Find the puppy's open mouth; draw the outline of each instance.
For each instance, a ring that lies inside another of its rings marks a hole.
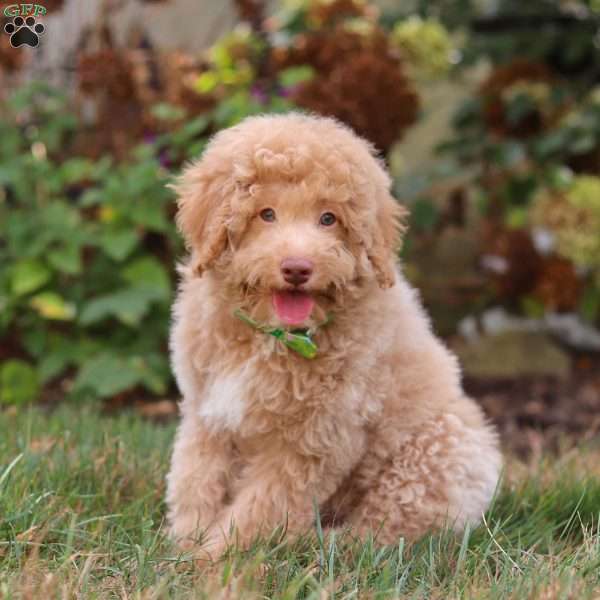
[[[312,312],[315,305],[315,301],[311,294],[303,291],[297,291],[283,290],[281,291],[275,291],[272,298],[275,311],[277,316],[281,322],[288,326],[301,325],[308,319]]]

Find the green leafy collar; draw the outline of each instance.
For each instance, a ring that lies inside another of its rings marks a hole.
[[[329,314],[325,321],[313,328],[307,329],[308,328],[294,329],[289,331],[283,328],[277,327],[271,327],[259,324],[241,310],[237,309],[233,314],[242,321],[260,332],[273,336],[277,339],[284,345],[307,359],[314,359],[318,353],[318,348],[312,337],[318,327],[326,326],[331,320]]]

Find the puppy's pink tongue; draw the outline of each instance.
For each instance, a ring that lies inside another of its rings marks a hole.
[[[303,323],[310,315],[314,306],[314,300],[308,293],[302,292],[275,292],[273,296],[273,304],[278,317],[285,325],[298,325]]]

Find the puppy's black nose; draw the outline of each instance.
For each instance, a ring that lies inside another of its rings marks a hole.
[[[313,263],[309,260],[301,258],[285,258],[281,264],[281,272],[285,281],[293,285],[301,285],[307,283],[313,272]]]

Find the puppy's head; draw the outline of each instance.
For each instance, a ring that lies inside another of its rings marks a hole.
[[[334,120],[297,114],[248,118],[238,126],[216,134],[201,159],[187,168],[176,187],[179,197],[178,224],[192,253],[192,268],[197,275],[209,270],[218,278],[233,306],[240,306],[262,320],[290,326],[308,326],[317,322],[328,312],[338,309],[374,284],[385,288],[393,285],[395,276],[394,262],[405,212],[389,194],[390,181],[382,165],[374,156],[372,147]]]

